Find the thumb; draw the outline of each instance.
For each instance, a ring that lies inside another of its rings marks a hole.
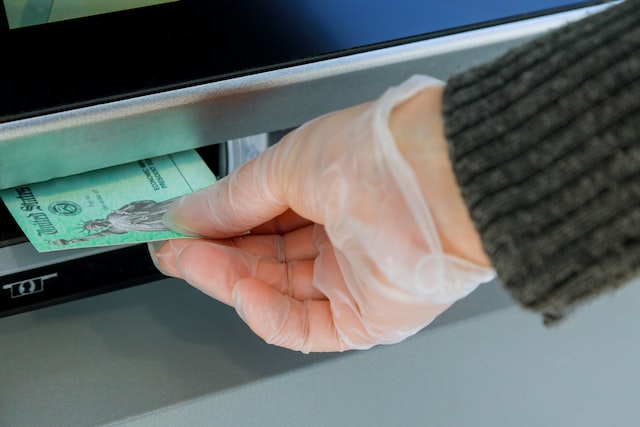
[[[367,109],[370,104],[366,103],[320,117],[304,124],[288,134],[277,144],[271,147],[214,185],[178,200],[169,209],[164,219],[166,225],[171,229],[187,234],[218,238],[236,236],[279,216],[290,208],[303,218],[321,224],[325,223],[326,212],[332,210],[322,203],[330,198],[333,186],[340,184],[344,187],[344,171],[340,170],[336,177],[335,170],[327,175],[328,169],[334,169],[335,161],[343,156],[345,148],[343,131],[351,126],[354,119]]]
[[[163,219],[166,226],[171,229],[185,234],[221,238],[234,236],[245,232],[279,215],[287,210],[288,206],[281,183],[280,169],[287,151],[285,144],[280,143],[271,147],[218,182],[206,188],[180,198],[169,207]]]

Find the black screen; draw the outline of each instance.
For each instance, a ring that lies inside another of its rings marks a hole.
[[[7,13],[0,13],[0,47],[3,57],[0,69],[0,122],[56,111],[232,77],[423,39],[601,2],[579,2],[563,0],[542,0],[534,1],[500,0],[485,2],[470,0],[452,0],[445,2],[406,0],[270,0],[181,0],[103,14],[86,13],[64,20],[52,19],[10,29]],[[3,0],[2,6],[19,0]],[[29,4],[38,0],[20,0]],[[55,6],[56,0],[46,0]]]

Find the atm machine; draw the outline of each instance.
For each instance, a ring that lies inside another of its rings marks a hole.
[[[0,210],[0,426],[75,425],[439,425],[634,425],[639,346],[630,325],[639,322],[632,314],[640,299],[636,286],[630,286],[601,304],[590,306],[558,329],[546,330],[537,318],[517,308],[496,282],[487,284],[442,315],[431,326],[401,344],[354,352],[304,355],[264,344],[250,332],[232,310],[177,280],[164,278],[152,266],[145,245],[36,253],[4,208]],[[489,60],[542,33],[610,6],[612,2],[567,0],[422,2],[413,0],[241,1],[145,0],[77,2],[69,0],[1,0],[0,5],[0,190],[195,148],[219,178],[278,140],[285,132],[321,114],[375,98],[387,88],[419,72],[441,78]]]

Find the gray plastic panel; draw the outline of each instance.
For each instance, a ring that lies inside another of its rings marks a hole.
[[[270,72],[85,108],[0,124],[0,189],[72,174],[262,133],[294,127],[318,115],[376,97],[387,87],[400,82],[416,72],[445,78],[454,72],[488,60],[530,37],[601,9],[597,6],[550,16],[468,32]]]
[[[3,385],[0,389],[0,426],[80,426],[114,424],[138,426],[355,426],[532,426],[638,426],[637,385],[640,381],[640,346],[637,335],[640,282],[633,283],[610,297],[602,298],[576,312],[566,323],[551,329],[542,326],[540,319],[513,305],[497,283],[487,284],[443,314],[434,324],[403,343],[364,351],[335,354],[305,355],[266,345],[249,331],[233,311],[175,279],[163,281],[0,320],[0,369]]]

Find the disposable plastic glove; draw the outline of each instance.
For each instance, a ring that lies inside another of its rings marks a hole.
[[[389,118],[395,106],[422,117],[441,112],[417,111],[407,100],[422,91],[432,91],[439,102],[442,83],[429,77],[415,76],[399,86],[389,90],[377,101],[333,113],[309,122],[286,136],[283,140],[214,185],[177,201],[164,218],[171,228],[206,238],[172,240],[152,252],[157,267],[166,274],[182,278],[207,294],[234,307],[250,328],[267,342],[303,352],[365,349],[375,345],[396,343],[418,332],[449,306],[495,275],[482,252],[480,265],[470,261],[474,256],[463,256],[467,243],[458,241],[462,217],[472,229],[449,165],[441,128],[438,142],[421,141],[421,145],[402,145],[403,153],[389,130]],[[417,139],[423,130],[400,117],[397,122],[409,139]],[[440,175],[442,170],[448,171],[450,184]],[[433,203],[439,215],[432,216]]]

